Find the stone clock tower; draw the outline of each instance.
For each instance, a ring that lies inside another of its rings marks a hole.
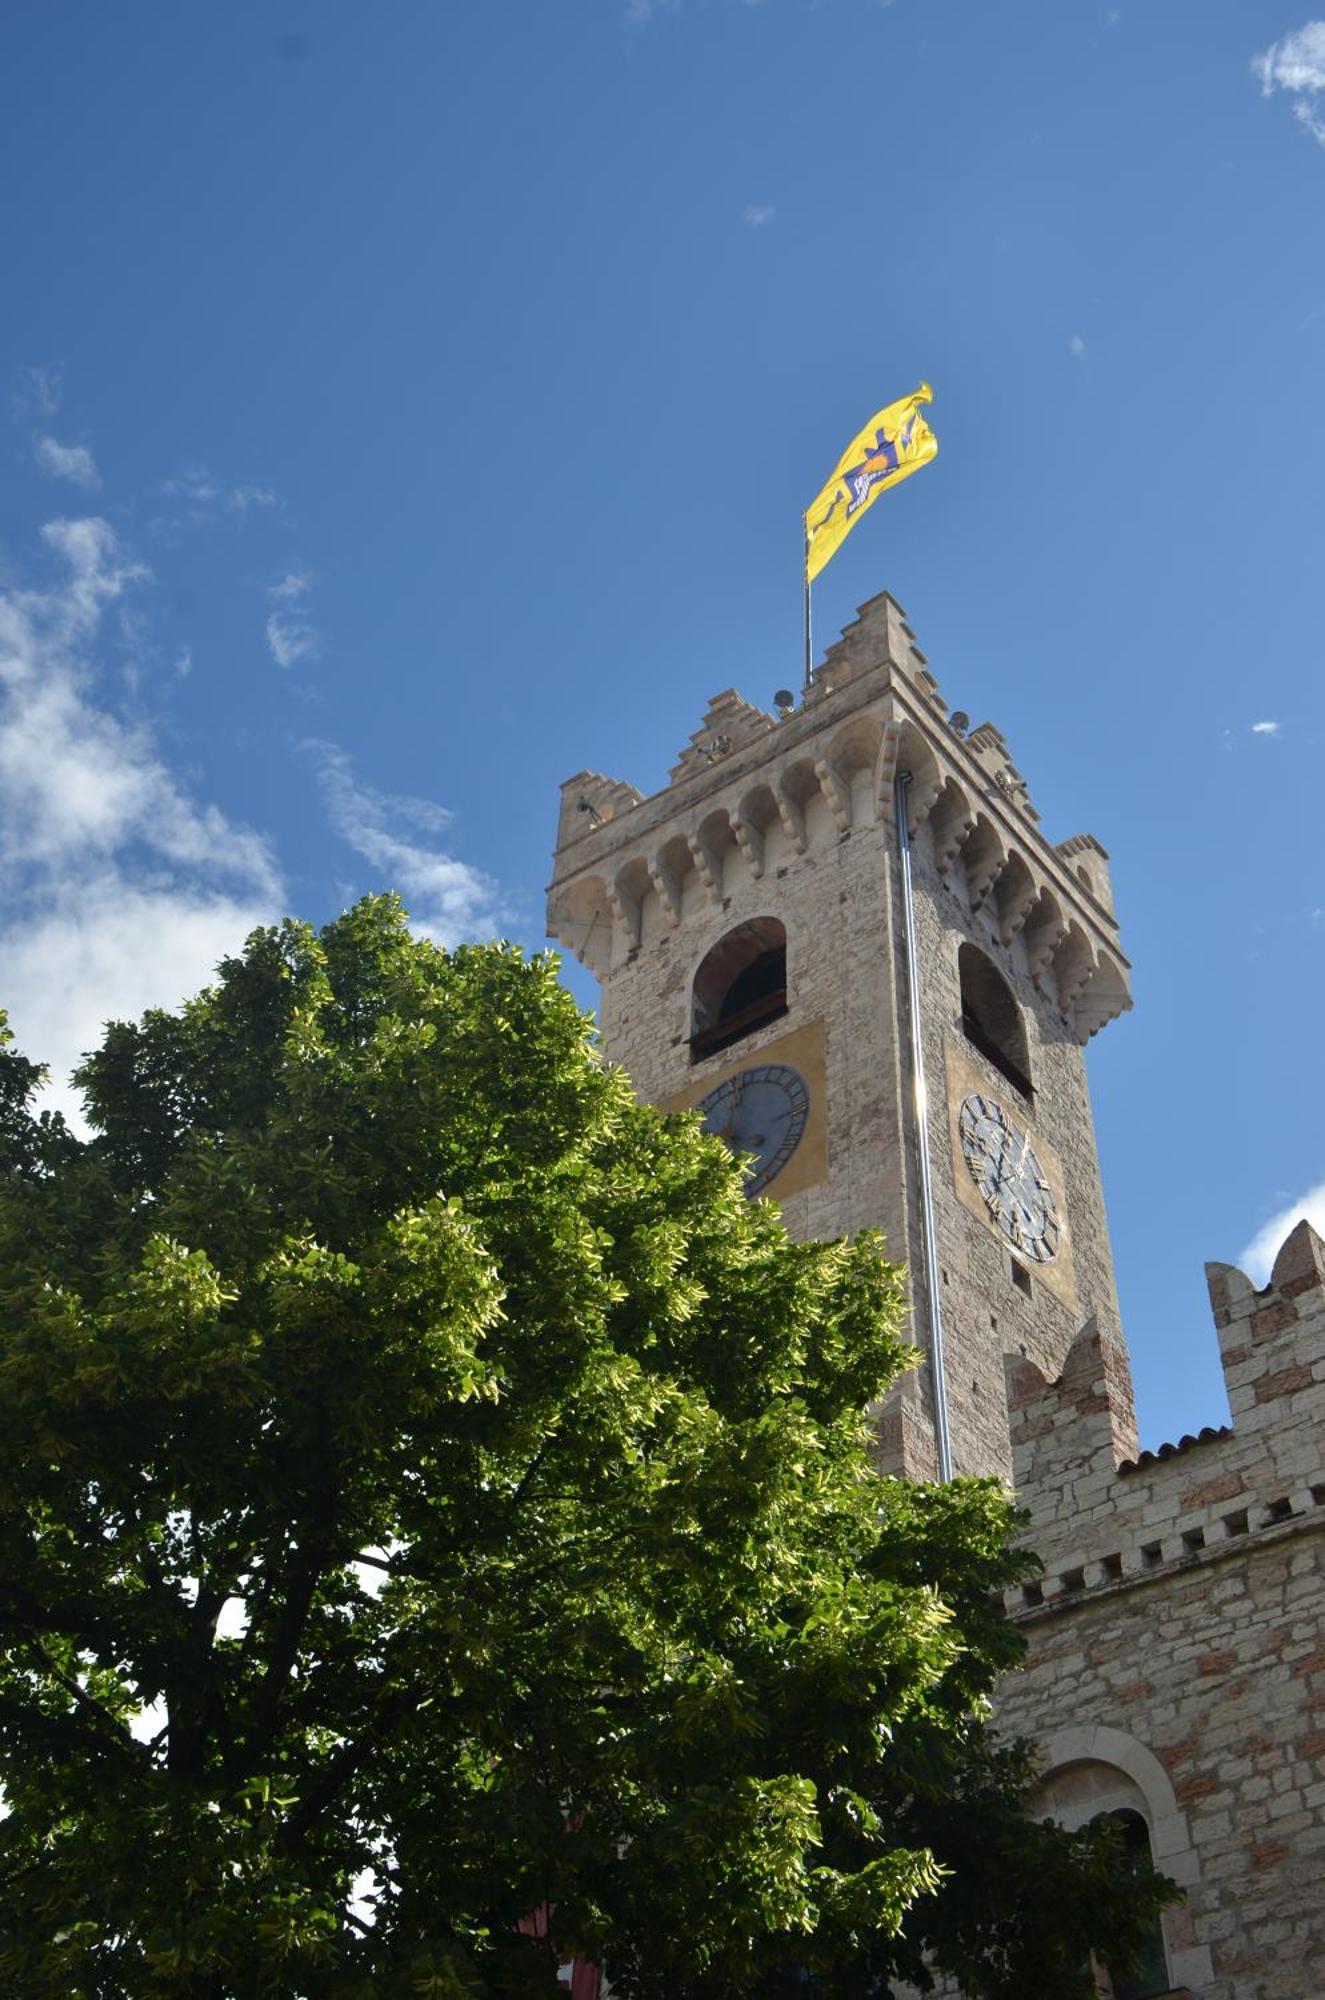
[[[646,1098],[670,1110],[690,1107],[755,1161],[749,1191],[777,1201],[793,1234],[821,1238],[875,1226],[911,1272],[912,1338],[927,1358],[877,1412],[880,1465],[913,1475],[1013,1472],[1002,1358],[1017,1353],[1054,1380],[1083,1325],[1092,1320],[1126,1430],[1132,1410],[1082,1052],[1090,1036],[1131,1004],[1103,847],[1088,834],[1050,842],[998,730],[949,710],[898,605],[885,594],[867,604],[818,668],[801,705],[769,715],[730,691],[716,697],[662,791],[647,799],[632,786],[583,771],[564,785],[548,929],[601,980],[603,1048]]]

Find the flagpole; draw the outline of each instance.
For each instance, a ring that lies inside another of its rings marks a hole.
[[[804,627],[804,680],[803,693],[809,694],[812,684],[812,625],[811,584],[808,565],[809,545],[808,513],[803,518]]]

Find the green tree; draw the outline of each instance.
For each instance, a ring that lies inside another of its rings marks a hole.
[[[520,1920],[549,1907],[557,1948],[606,1962],[623,1996],[880,1995],[929,1955],[986,1997],[1085,1994],[1091,1944],[1127,1954],[1160,1891],[1127,1878],[1117,1849],[1029,1823],[1024,1760],[987,1735],[987,1693],[1018,1651],[990,1596],[1025,1571],[1006,1497],[987,1481],[930,1490],[875,1477],[862,1410],[905,1365],[899,1280],[874,1241],[795,1245],[696,1121],[659,1116],[594,1057],[590,1026],[557,983],[555,962],[494,945],[447,954],[411,936],[395,899],[378,899],[327,927],[259,931],[188,1006],[112,1027],[79,1072],[93,1137],[29,1110],[39,1071],[6,1048],[0,1068],[0,1989],[25,1996],[551,1995],[556,1959]]]

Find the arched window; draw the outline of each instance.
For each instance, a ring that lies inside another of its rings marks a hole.
[[[700,964],[693,983],[691,1019],[691,1053],[693,1061],[721,1050],[786,1012],[786,935],[784,925],[774,917],[760,917],[737,926],[714,945]]]
[[[967,1039],[1020,1092],[1029,1098],[1032,1094],[1029,1052],[1021,1010],[1009,984],[990,959],[973,944],[962,943],[958,957],[961,1004],[961,1027]]]
[[[1160,1922],[1156,1917],[1146,1942],[1142,1960],[1136,1972],[1126,1978],[1107,1970],[1108,1984],[1106,1990],[1113,2000],[1154,2000],[1172,1992]],[[1120,1808],[1096,1815],[1092,1823],[1111,1822],[1119,1828],[1126,1857],[1136,1870],[1152,1866],[1149,1834],[1145,1819],[1137,1810]]]

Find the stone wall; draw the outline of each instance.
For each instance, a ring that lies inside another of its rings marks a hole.
[[[1017,1592],[1008,1605],[1030,1644],[1027,1669],[1008,1683],[998,1707],[1003,1727],[1038,1739],[1047,1765],[1042,1808],[1061,1817],[1133,1802],[1148,1820],[1158,1863],[1185,1887],[1188,1903],[1165,1918],[1172,1979],[1208,2000],[1307,2000],[1325,1988],[1325,1246],[1304,1221],[1285,1242],[1264,1292],[1231,1266],[1209,1267],[1210,1289],[1234,1424],[1135,1458],[1129,1404],[1111,1343],[1087,1326],[1052,1383],[1018,1354],[1007,1363],[1017,1494],[1031,1516],[1025,1539],[1045,1561],[1044,1579]]]

